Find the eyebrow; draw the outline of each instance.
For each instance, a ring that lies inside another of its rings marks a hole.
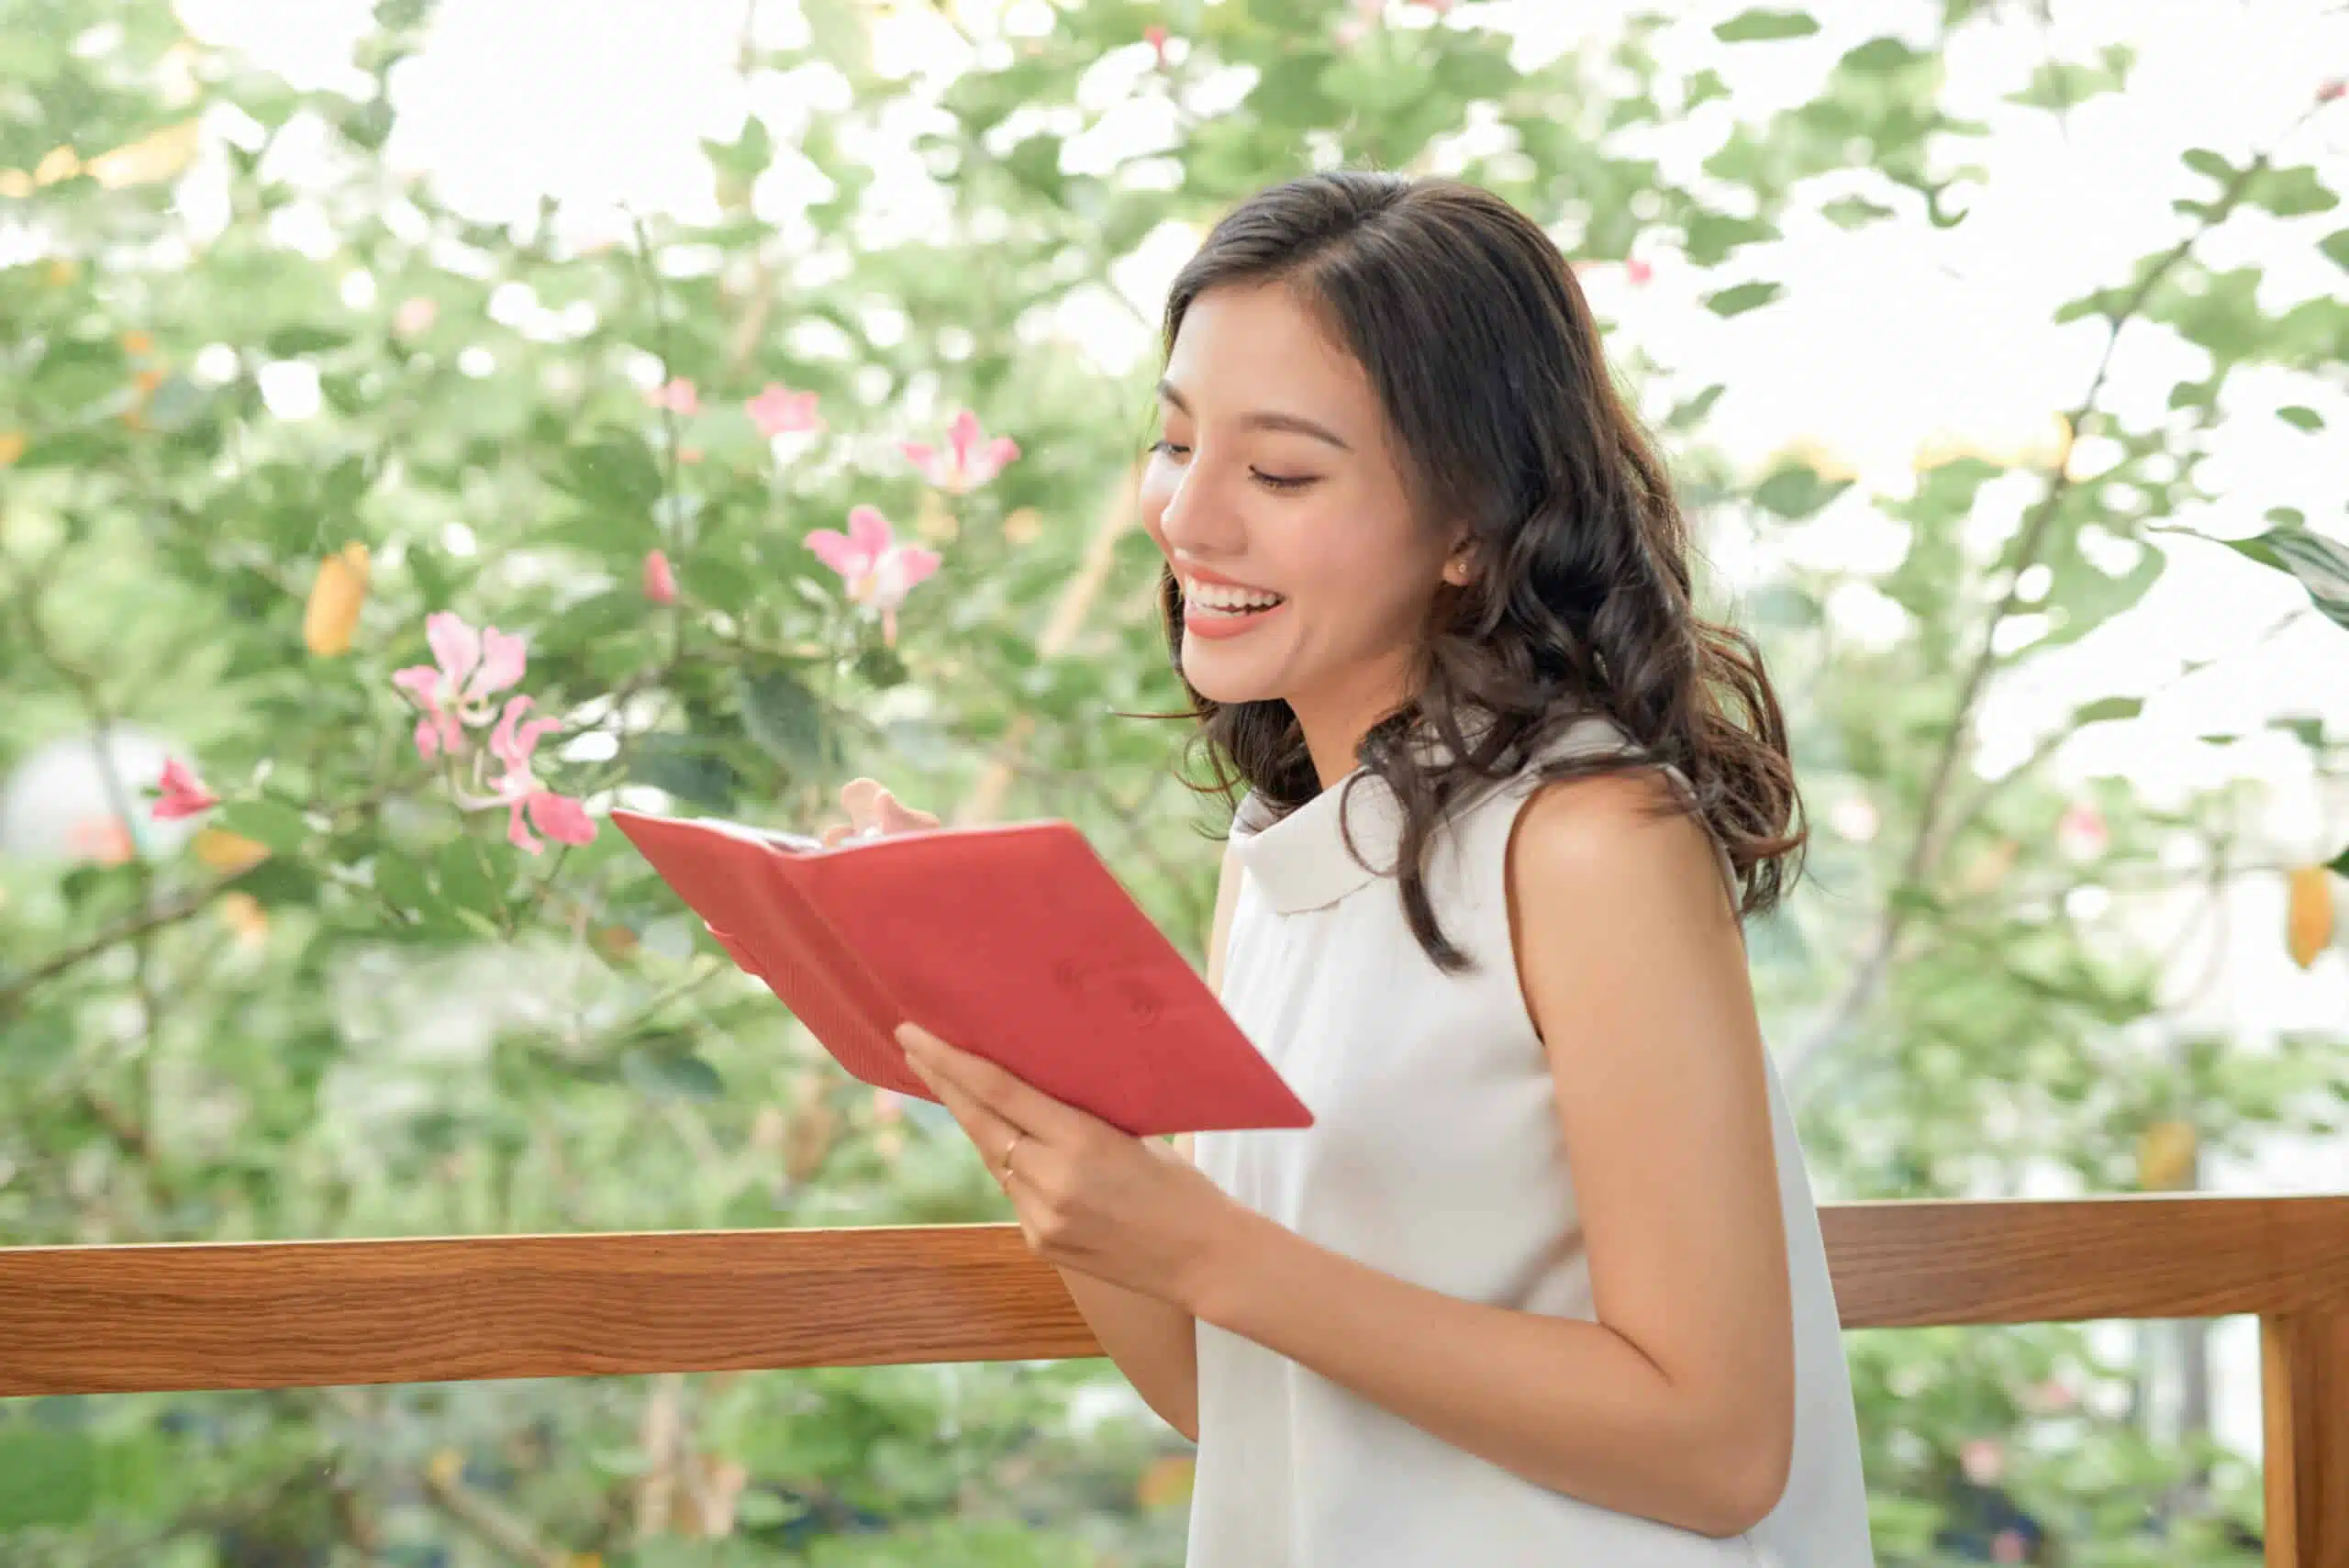
[[[1341,450],[1352,451],[1351,444],[1325,426],[1302,416],[1274,410],[1255,410],[1241,416],[1240,422],[1245,428],[1292,432],[1320,440]],[[1162,379],[1156,389],[1158,397],[1186,415],[1193,413],[1189,404],[1171,383]]]

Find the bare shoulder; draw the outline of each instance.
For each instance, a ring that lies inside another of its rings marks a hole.
[[[1542,784],[1521,808],[1511,839],[1508,864],[1512,904],[1534,925],[1611,921],[1644,914],[1734,931],[1736,917],[1720,879],[1715,844],[1706,827],[1685,806],[1671,784],[1658,769],[1642,769]]]

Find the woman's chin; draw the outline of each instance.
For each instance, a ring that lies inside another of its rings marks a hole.
[[[1201,697],[1223,706],[1271,700],[1279,696],[1278,684],[1252,667],[1256,662],[1198,639],[1186,639],[1181,668],[1186,681]]]

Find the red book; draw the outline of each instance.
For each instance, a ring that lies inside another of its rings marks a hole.
[[[909,1020],[956,1047],[993,1062],[1044,1093],[1138,1136],[1203,1130],[1311,1126],[1312,1117],[1187,962],[1131,899],[1074,827],[1059,821],[925,830],[822,847],[818,841],[707,818],[669,818],[615,809],[609,816],[743,970],[763,981],[850,1073],[869,1084],[936,1101],[907,1064],[892,1032]]]

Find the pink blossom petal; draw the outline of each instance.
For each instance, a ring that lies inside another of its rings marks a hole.
[[[462,686],[482,659],[482,642],[479,634],[457,615],[444,611],[429,616],[426,622],[427,640],[434,654],[440,673],[452,687]]]
[[[942,561],[938,553],[928,550],[911,547],[900,547],[896,553],[894,575],[900,589],[908,590],[934,573]]]
[[[517,847],[534,855],[541,853],[543,846],[528,829],[524,821],[525,801],[518,798],[510,802],[509,814],[508,840]]]
[[[581,802],[573,798],[541,790],[531,794],[527,800],[529,819],[540,832],[558,842],[573,845],[584,845],[596,837],[596,828]]]
[[[894,536],[893,527],[879,510],[870,506],[858,506],[849,513],[849,538],[858,551],[869,561],[875,560],[892,546]]]
[[[482,663],[466,690],[467,701],[478,701],[519,682],[527,669],[527,645],[522,636],[504,633],[491,626],[482,634]]]
[[[159,795],[151,807],[151,816],[157,820],[173,820],[199,815],[218,805],[218,798],[206,789],[184,762],[175,758],[166,762],[158,783]]]
[[[676,579],[671,563],[663,551],[656,550],[648,553],[644,559],[642,572],[642,591],[649,601],[657,605],[668,605],[675,602],[678,591]]]
[[[493,730],[489,745],[490,753],[510,766],[527,765],[534,740],[528,743],[516,731],[520,717],[533,706],[533,699],[527,695],[517,695],[507,702]]]
[[[937,449],[928,443],[907,442],[902,444],[901,450],[918,473],[934,484],[940,482],[941,471]]]
[[[984,477],[992,477],[1019,457],[1020,450],[1013,438],[999,437],[988,443],[980,460],[985,471]]]
[[[816,529],[806,536],[806,544],[826,566],[845,577],[860,574],[861,562],[856,548],[846,535],[833,529]]]
[[[974,411],[964,409],[956,415],[950,426],[949,436],[955,469],[965,472],[969,470],[973,455],[983,434],[981,423]]]
[[[420,760],[430,762],[439,754],[440,738],[433,717],[427,716],[418,718],[414,730],[414,742]]]
[[[771,439],[783,434],[814,430],[822,425],[817,414],[818,395],[812,392],[794,393],[778,383],[770,383],[760,394],[746,402],[745,408],[762,436]]]
[[[430,710],[437,710],[439,703],[440,671],[437,666],[418,665],[405,667],[394,672],[389,680],[395,686],[408,693],[421,706]]]
[[[654,407],[684,416],[692,416],[699,412],[698,390],[690,379],[676,377],[646,395],[647,402]]]

